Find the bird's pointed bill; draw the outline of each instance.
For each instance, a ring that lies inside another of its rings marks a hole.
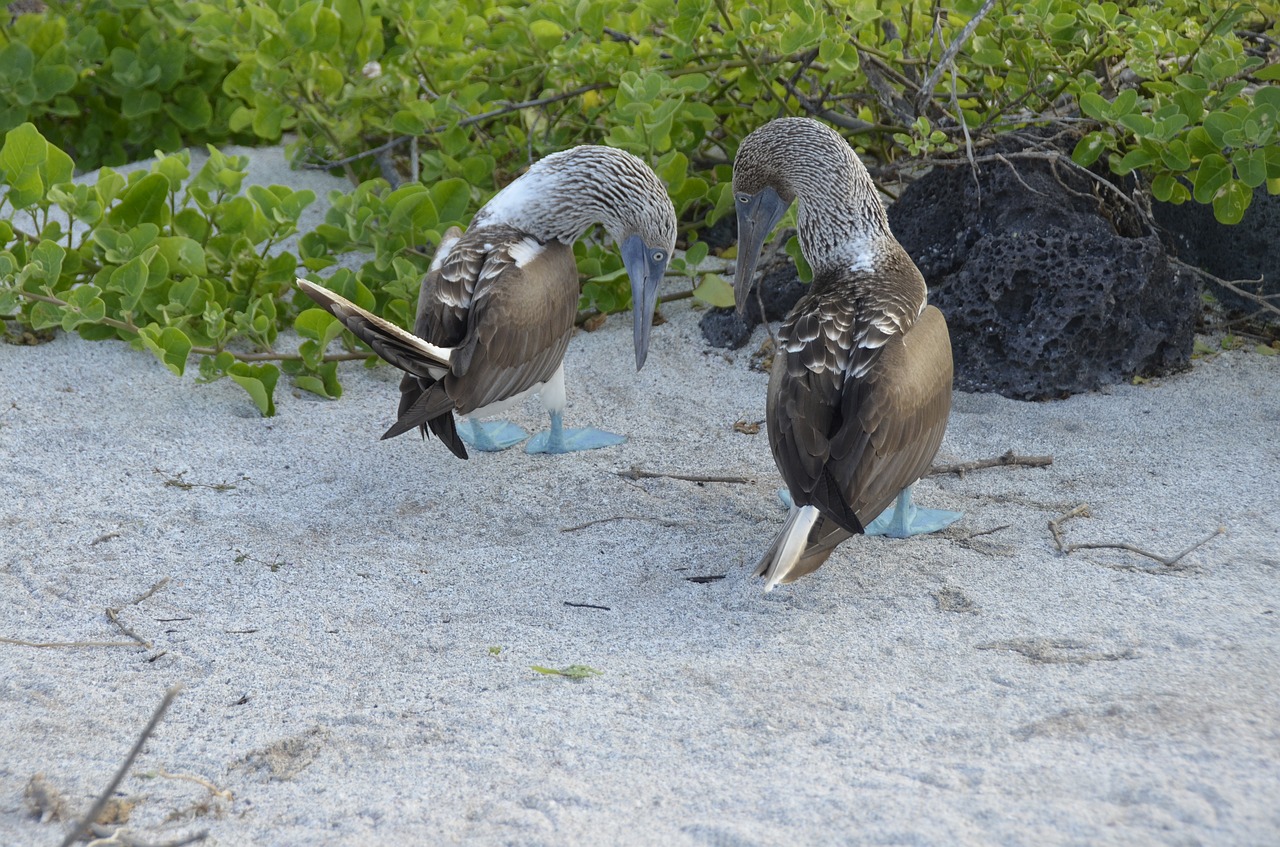
[[[744,203],[738,204],[737,214],[738,228],[738,258],[734,281],[734,291],[737,313],[743,315],[751,288],[755,269],[765,242],[774,228],[785,213],[788,206],[772,187],[766,187]]]
[[[659,284],[664,276],[669,257],[662,251],[649,248],[639,235],[631,235],[621,247],[621,255],[631,283],[633,303],[634,337],[637,370],[641,369],[645,362],[650,341],[653,316],[657,301]]]

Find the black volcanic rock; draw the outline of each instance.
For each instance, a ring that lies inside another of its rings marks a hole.
[[[1009,159],[981,164],[976,173],[969,164],[937,168],[910,185],[889,211],[892,230],[920,268],[930,288],[930,299],[947,317],[956,367],[957,389],[994,392],[1017,399],[1045,399],[1093,389],[1138,375],[1149,376],[1182,369],[1189,359],[1200,299],[1192,274],[1175,272],[1160,240],[1125,203],[1100,190],[1089,177],[1043,159]],[[1039,140],[1003,139],[1001,149],[1011,153]]]
[[[1218,223],[1210,206],[1189,202],[1178,205],[1153,203],[1153,215],[1162,230],[1161,234],[1166,247],[1181,260],[1227,281],[1264,279],[1261,286],[1245,289],[1263,295],[1280,294],[1280,195],[1269,195],[1263,186],[1255,190],[1250,206],[1239,224],[1229,226]],[[1258,305],[1219,286],[1206,285],[1206,289],[1227,306],[1275,322],[1280,321],[1274,314],[1262,311]]]
[[[784,252],[779,251],[776,255],[763,255],[757,273],[757,289],[752,292],[743,320],[738,318],[733,308],[715,308],[708,310],[699,323],[704,337],[712,346],[737,349],[748,341],[753,330],[761,321],[759,301],[763,300],[767,319],[772,322],[784,318],[807,289],[807,285],[800,281],[792,259]],[[777,239],[781,243],[786,239]]]

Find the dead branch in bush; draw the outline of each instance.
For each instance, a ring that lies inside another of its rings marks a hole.
[[[1200,268],[1196,267],[1176,258],[1170,257],[1171,262],[1181,268],[1188,270],[1202,278],[1211,282],[1241,297],[1257,304],[1263,309],[1280,316],[1280,307],[1270,300],[1280,297],[1280,293],[1272,295],[1261,295],[1239,287],[1244,284],[1261,286],[1265,277],[1260,275],[1257,280],[1240,280],[1228,281]]]

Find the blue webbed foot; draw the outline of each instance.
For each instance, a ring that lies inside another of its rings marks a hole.
[[[560,436],[557,440],[551,431],[540,432],[534,435],[525,449],[528,454],[541,453],[556,454],[614,446],[626,442],[626,437],[605,431],[589,428],[576,429],[566,428],[560,430]]]
[[[551,417],[551,426],[549,430],[535,434],[526,447],[526,452],[530,454],[539,453],[558,454],[613,446],[626,442],[626,437],[593,428],[564,428],[562,424],[562,414],[552,412]]]
[[[882,535],[893,538],[905,538],[913,535],[930,533],[943,529],[962,517],[963,513],[943,510],[923,509],[913,505],[911,498],[911,486],[907,486],[898,496],[893,506],[887,509],[865,527],[863,532],[867,535]]]
[[[528,438],[529,434],[520,427],[505,421],[478,422],[463,418],[456,423],[457,434],[468,447],[484,452],[497,452],[513,446]]]
[[[964,513],[944,510],[923,509],[915,506],[911,499],[911,487],[909,486],[899,494],[894,506],[887,509],[864,528],[865,535],[882,535],[893,538],[905,538],[913,535],[930,533],[943,529],[962,517]],[[792,497],[787,489],[779,489],[778,498],[789,510],[792,505]]]

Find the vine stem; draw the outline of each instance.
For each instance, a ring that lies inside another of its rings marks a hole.
[[[301,361],[305,359],[300,353],[282,353],[273,351],[255,352],[239,352],[204,346],[192,346],[190,354],[215,356],[223,352],[230,352],[238,361],[247,362],[280,361]],[[320,361],[325,362],[363,360],[375,355],[371,352],[347,352],[332,354],[326,353]],[[129,322],[103,316],[97,323],[137,335],[141,334],[140,328]],[[69,306],[67,302],[51,296],[20,290],[15,293],[27,299],[46,303],[63,308]]]

